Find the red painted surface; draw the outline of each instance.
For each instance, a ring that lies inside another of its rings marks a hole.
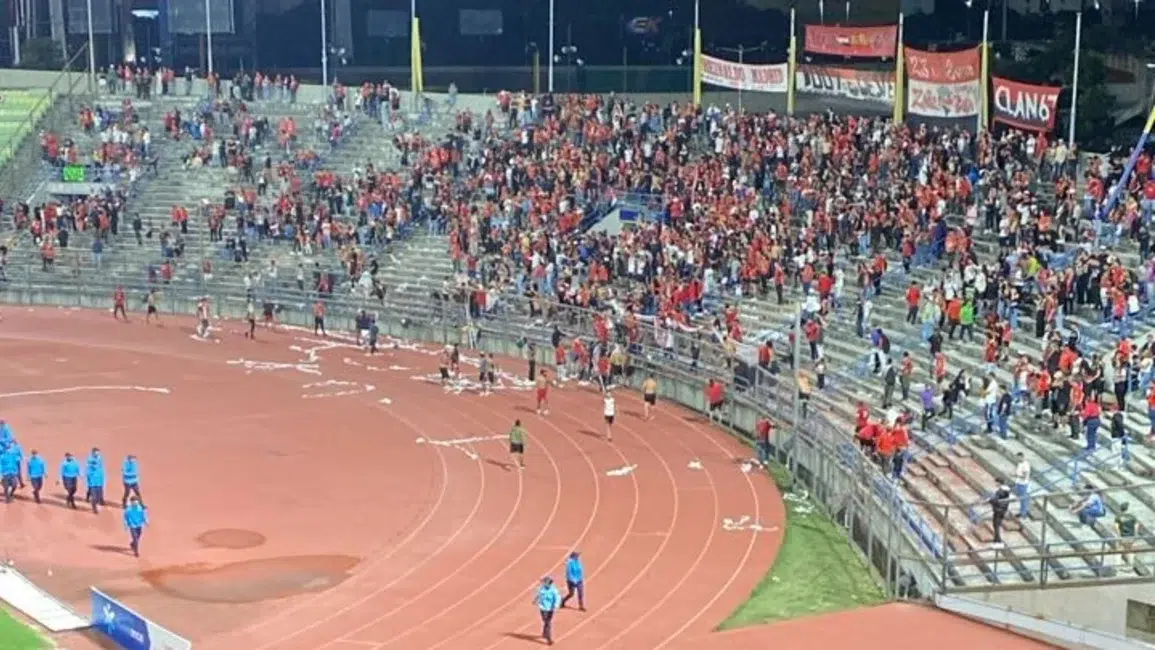
[[[141,458],[143,489],[152,520],[139,561],[123,553],[126,539],[117,507],[97,515],[63,508],[53,485],[49,502],[39,507],[25,500],[0,510],[2,549],[28,577],[84,612],[88,585],[96,585],[192,641],[199,650],[343,650],[353,648],[517,648],[535,642],[539,625],[531,594],[542,575],[563,578],[562,563],[571,549],[581,549],[586,564],[589,612],[561,611],[556,622],[557,646],[589,649],[731,646],[753,635],[778,647],[835,647],[786,643],[790,637],[825,639],[812,629],[822,618],[740,633],[714,634],[711,630],[745,598],[773,561],[783,532],[722,531],[721,519],[749,516],[768,528],[783,525],[782,499],[766,476],[741,473],[737,460],[748,455],[741,445],[682,408],[662,403],[653,421],[642,421],[639,397],[620,393],[614,444],[602,440],[601,398],[577,386],[551,390],[551,416],[536,416],[530,392],[451,395],[413,376],[436,372],[431,349],[389,351],[371,360],[350,346],[327,344],[304,333],[259,331],[256,342],[241,337],[238,325],[226,325],[217,342],[194,341],[190,322],[167,319],[164,327],[116,323],[104,312],[8,309],[0,326],[0,416],[9,420],[26,450],[40,449],[54,474],[64,451],[101,447],[107,459],[111,500],[119,501],[118,464],[128,452]],[[503,435],[517,417],[530,433],[526,471],[506,470],[506,444],[497,438],[459,446],[417,444],[416,438],[443,440]],[[889,648],[923,624],[910,613],[899,628],[882,626],[877,643]],[[214,537],[242,540],[233,547],[205,547],[203,533],[222,530]],[[167,387],[169,393],[90,389],[99,386]],[[242,359],[287,365],[269,371],[234,362]],[[629,476],[606,476],[606,471],[637,464]],[[881,609],[838,616],[869,620]],[[74,635],[65,639],[71,649],[91,646]],[[522,374],[523,363],[510,361],[502,370]],[[343,391],[352,394],[307,398],[306,394]],[[352,559],[353,569],[324,571]],[[876,643],[858,635],[856,645]]]

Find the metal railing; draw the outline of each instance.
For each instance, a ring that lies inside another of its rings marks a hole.
[[[7,144],[10,154],[0,171],[0,197],[7,201],[15,199],[24,200],[28,197],[17,196],[27,184],[29,170],[39,169],[42,158],[39,136],[40,131],[62,131],[67,124],[76,120],[76,112],[72,99],[78,94],[88,91],[88,76],[83,70],[74,72],[77,62],[83,63],[86,50],[84,46],[70,57],[53,83],[47,88],[43,98],[32,107],[27,117],[17,125],[16,131],[21,134],[19,139]]]
[[[893,597],[917,597],[941,592],[1055,583],[1084,584],[1115,576],[1124,552],[1141,580],[1152,574],[1152,540],[1145,529],[1128,550],[1109,529],[1108,517],[1095,524],[1102,538],[1091,540],[1072,535],[1069,508],[1079,494],[1031,494],[1030,544],[1015,544],[999,550],[976,546],[975,527],[985,525],[991,508],[986,502],[939,504],[914,500],[853,443],[849,424],[830,419],[820,408],[804,409],[795,420],[794,384],[768,376],[751,384],[736,376],[733,356],[708,342],[700,342],[702,352],[695,358],[678,346],[660,345],[646,336],[629,343],[623,330],[614,328],[609,337],[629,348],[631,374],[618,380],[635,387],[647,373],[658,377],[664,397],[705,413],[704,387],[710,378],[726,385],[727,402],[719,419],[731,432],[750,441],[757,419],[765,417],[779,422],[779,432],[768,451],[775,460],[792,468],[792,501],[804,498],[817,504],[846,531],[874,568]],[[352,295],[322,295],[297,288],[292,280],[273,286],[258,286],[250,290],[222,283],[124,283],[129,295],[140,299],[149,288],[157,288],[162,312],[193,314],[198,296],[209,295],[219,317],[241,318],[249,300],[276,303],[279,322],[306,327],[311,325],[313,300],[327,303],[327,320],[334,327],[353,333],[355,316],[361,308],[376,313],[383,334],[440,344],[458,343],[525,360],[530,341],[535,344],[540,364],[554,362],[550,339],[555,323],[569,335],[591,336],[593,311],[553,304],[529,316],[528,305],[508,300],[476,319],[462,303],[422,296],[397,295],[383,301]],[[22,267],[0,284],[0,299],[12,303],[108,309],[116,283],[106,275],[99,278],[47,274]],[[1127,487],[1102,491],[1109,509],[1116,509]]]

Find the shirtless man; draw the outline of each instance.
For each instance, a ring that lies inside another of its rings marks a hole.
[[[658,383],[652,374],[646,377],[642,384],[642,389],[644,405],[644,419],[648,420],[652,419],[652,410],[656,404],[658,389]]]
[[[447,389],[450,378],[451,351],[453,347],[447,345],[440,353],[438,357],[439,379],[441,386]]]
[[[549,380],[547,371],[543,369],[539,371],[535,380],[536,390],[536,397],[537,407],[536,411],[538,415],[549,415],[548,400]]]
[[[157,303],[157,289],[151,288],[146,297],[146,324],[150,324],[154,317],[159,325],[160,323],[160,318],[156,303]]]
[[[210,329],[209,310],[208,299],[203,297],[198,299],[197,308],[197,336],[203,339],[208,337]]]

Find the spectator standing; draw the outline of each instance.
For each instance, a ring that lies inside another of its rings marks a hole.
[[[1130,568],[1135,568],[1131,563],[1131,553],[1138,530],[1138,523],[1136,517],[1129,511],[1129,503],[1122,503],[1120,506],[1120,511],[1115,520],[1115,527],[1116,533],[1119,538],[1119,545],[1122,550],[1121,561]]]
[[[1030,463],[1026,459],[1024,453],[1020,452],[1016,455],[1017,461],[1014,479],[1014,491],[1019,503],[1019,511],[1018,515],[1020,519],[1026,519],[1029,515],[1029,507],[1030,503],[1029,492],[1031,469]]]
[[[1002,527],[1008,510],[1011,493],[1001,479],[996,484],[996,488],[992,496],[988,501],[992,508],[992,523],[994,535],[992,546],[994,548],[1003,548],[1004,544],[1001,537]]]

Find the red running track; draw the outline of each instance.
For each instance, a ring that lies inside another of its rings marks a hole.
[[[559,647],[655,649],[701,639],[744,599],[771,564],[782,538],[783,502],[766,476],[740,471],[745,447],[686,410],[664,403],[653,420],[643,421],[639,396],[621,392],[614,444],[604,441],[600,398],[593,390],[574,386],[551,391],[552,414],[545,418],[533,414],[532,392],[510,389],[488,396],[448,393],[422,377],[436,371],[432,348],[400,349],[369,359],[350,345],[294,331],[259,332],[257,341],[247,341],[231,323],[210,342],[196,340],[187,321],[115,323],[107,313],[73,310],[7,308],[0,329],[0,416],[8,419],[26,448],[38,447],[55,468],[63,451],[103,447],[113,484],[122,456],[133,452],[142,459],[142,483],[152,519],[139,561],[123,554],[124,536],[117,510],[96,515],[26,502],[4,509],[0,543],[32,579],[83,609],[87,585],[95,584],[194,641],[198,650],[340,650],[374,648],[517,648],[535,642],[539,628],[531,594],[542,575],[561,577],[564,558],[579,548],[587,565],[588,612],[562,611],[554,632]],[[516,417],[529,427],[527,470],[508,469],[504,435]],[[722,520],[746,516],[768,530],[723,531]],[[225,528],[225,544],[204,542]],[[522,374],[525,365],[511,362],[503,370]],[[631,464],[633,472],[606,475]],[[471,443],[445,442],[486,437]]]

